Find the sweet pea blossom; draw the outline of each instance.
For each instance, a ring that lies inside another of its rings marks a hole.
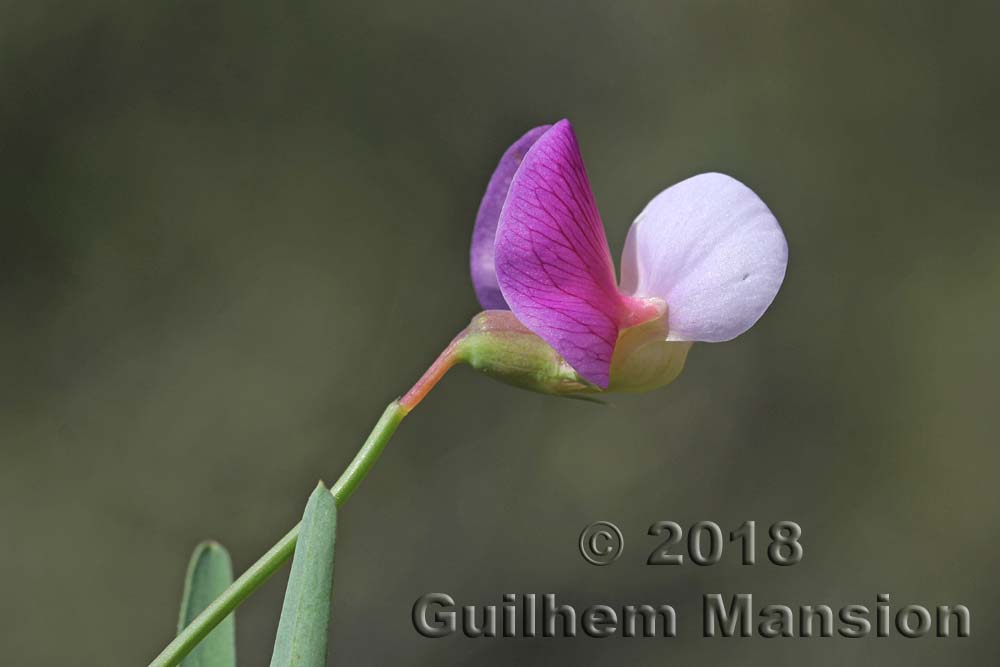
[[[508,383],[547,394],[572,396],[612,390],[641,391],[667,384],[679,375],[693,341],[728,341],[750,328],[771,304],[783,280],[787,261],[787,244],[777,221],[761,200],[747,187],[723,174],[701,174],[670,187],[652,199],[632,225],[626,241],[619,283],[575,135],[567,120],[530,130],[505,152],[488,185],[477,216],[471,251],[472,282],[484,310],[448,345],[406,394],[391,402],[348,467],[326,495],[325,485],[312,496],[333,509],[342,505],[362,481],[401,422],[453,366],[463,363]],[[265,579],[295,551],[300,532],[310,530],[311,499],[305,518],[183,628],[150,665],[176,665]],[[282,613],[278,643],[286,618]]]
[[[772,303],[783,280],[787,262],[787,244],[779,224],[763,201],[749,188],[727,175],[711,173],[697,175],[663,190],[646,205],[629,230],[621,262],[621,282],[616,281],[614,265],[575,135],[567,119],[530,130],[505,152],[489,182],[476,219],[470,255],[472,284],[484,310],[479,326],[486,329],[525,330],[543,340],[568,367],[557,370],[564,379],[576,374],[571,390],[645,390],[670,382],[680,373],[692,342],[726,342],[749,329]]]

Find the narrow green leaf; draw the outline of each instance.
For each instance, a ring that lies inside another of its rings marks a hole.
[[[271,667],[323,667],[326,661],[328,630],[330,613],[336,524],[336,504],[330,492],[321,482],[309,498],[304,514],[286,591],[271,661]]]
[[[233,576],[230,556],[223,546],[215,542],[208,541],[200,544],[194,550],[188,568],[178,625],[178,633],[182,630],[221,593],[233,582]],[[236,667],[235,638],[235,623],[234,614],[230,614],[195,647],[182,663],[182,667]]]

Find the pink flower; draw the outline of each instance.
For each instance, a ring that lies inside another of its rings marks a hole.
[[[769,209],[753,191],[731,177],[716,173],[700,174],[666,189],[650,201],[631,226],[623,254],[619,284],[576,138],[569,121],[530,130],[505,152],[488,185],[477,216],[471,251],[471,275],[478,299],[486,310],[509,309],[517,320],[552,347],[583,379],[601,389],[642,390],[671,381],[680,371],[691,341],[719,342],[732,339],[750,328],[771,304],[784,278],[788,250],[783,232]]]

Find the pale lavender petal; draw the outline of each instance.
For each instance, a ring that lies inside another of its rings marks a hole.
[[[497,282],[494,258],[496,232],[500,214],[514,175],[528,150],[551,125],[545,125],[530,130],[511,145],[503,155],[491,177],[477,213],[470,252],[470,263],[472,283],[478,299],[484,309],[509,309]]]
[[[515,175],[499,221],[496,240],[496,271],[502,294],[517,318],[554,348],[585,380],[605,389],[608,385],[609,369],[619,330],[641,310],[652,316],[649,304],[623,296],[617,288],[612,260],[576,139],[568,120],[555,124],[531,147]]]
[[[709,173],[692,177],[661,192],[642,211],[630,229],[622,259],[622,290],[636,296],[661,298],[667,303],[668,340],[720,342],[734,338],[750,328],[762,315],[774,299],[785,275],[788,251],[785,237],[774,215],[755,193],[737,180],[723,174]]]

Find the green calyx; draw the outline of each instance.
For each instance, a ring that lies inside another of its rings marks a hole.
[[[587,382],[548,344],[518,321],[510,311],[490,310],[478,314],[474,317],[458,342],[455,351],[457,361],[466,363],[478,371],[511,385],[550,395],[569,395],[600,392],[600,388]]]

